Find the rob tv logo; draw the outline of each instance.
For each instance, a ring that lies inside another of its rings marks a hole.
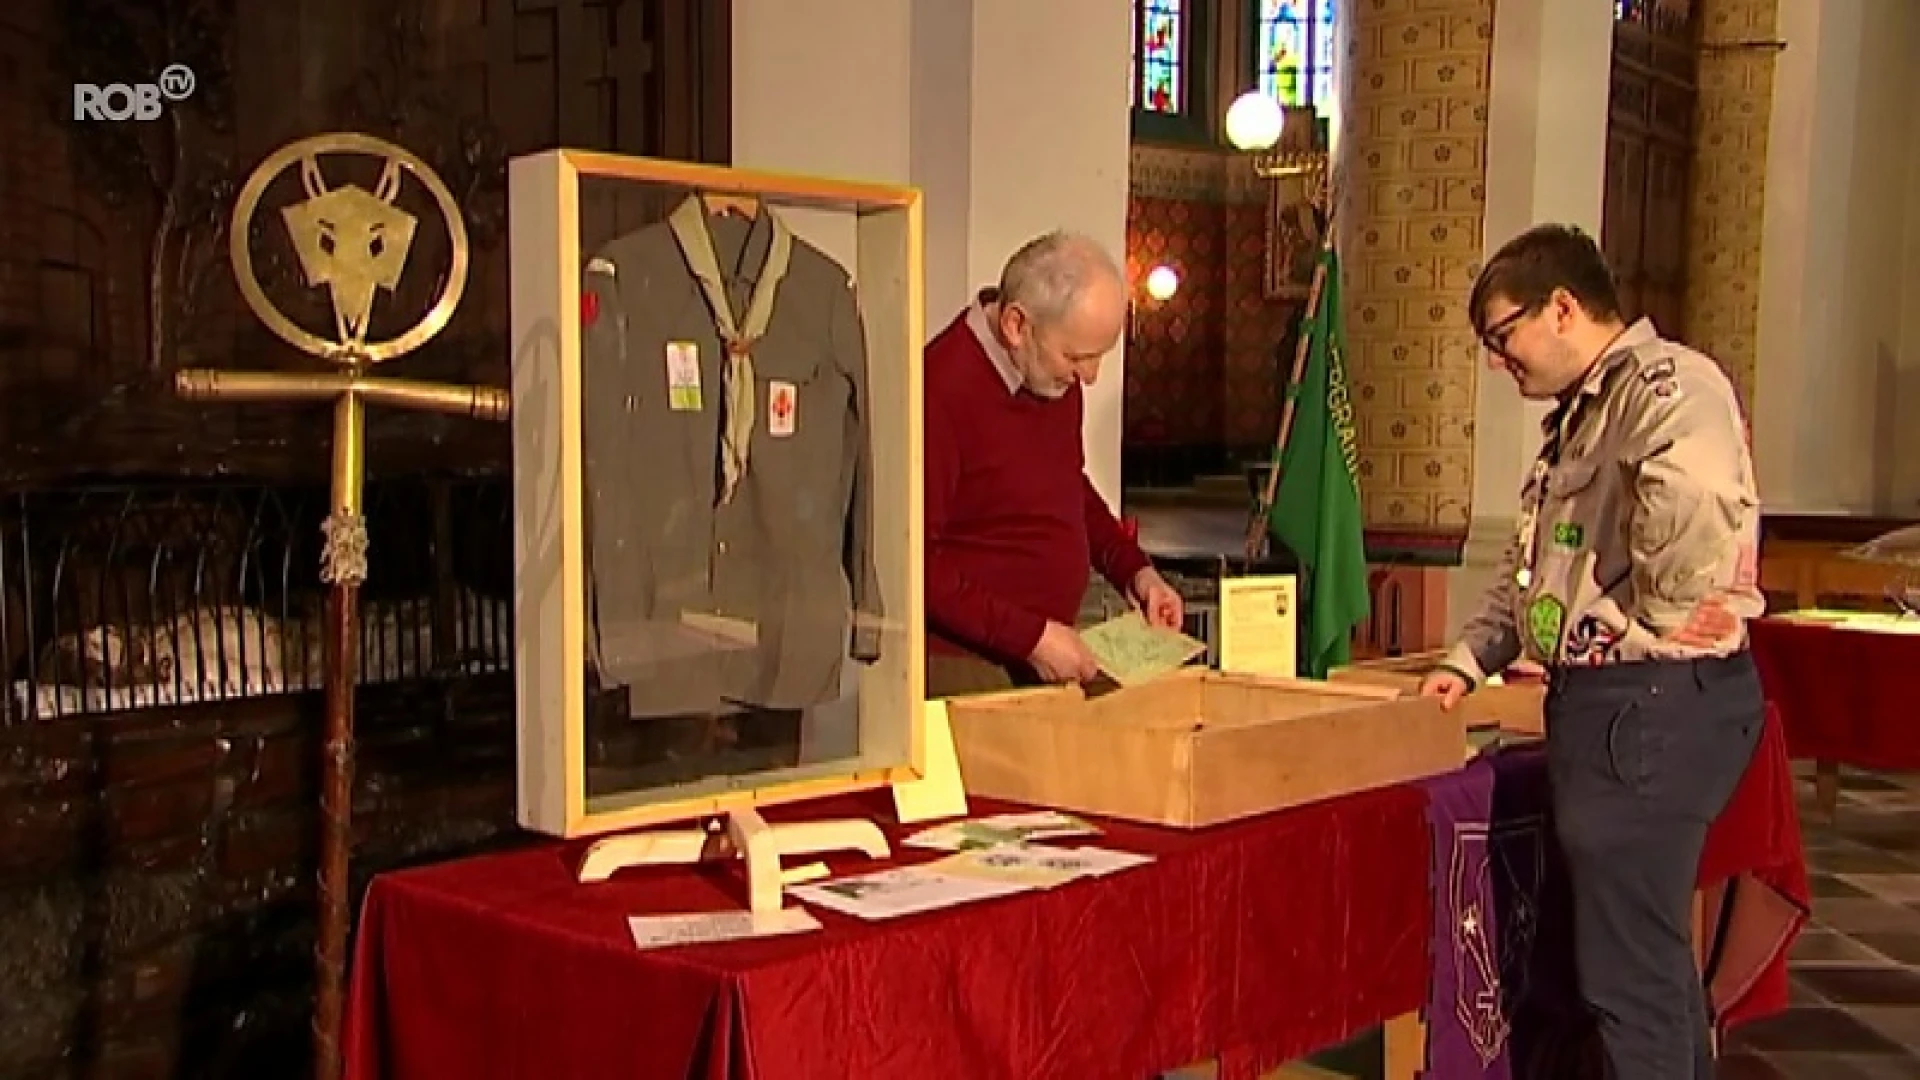
[[[186,64],[170,64],[160,72],[156,82],[135,84],[115,83],[106,84],[76,83],[73,88],[73,120],[148,121],[158,119],[166,102],[178,103],[191,96],[196,88],[196,76]]]

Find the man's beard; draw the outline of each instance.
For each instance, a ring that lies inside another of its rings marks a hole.
[[[1073,385],[1073,379],[1054,379],[1042,371],[1037,361],[1030,356],[1015,355],[1016,368],[1021,372],[1023,384],[1030,393],[1047,400],[1057,400],[1065,396]]]

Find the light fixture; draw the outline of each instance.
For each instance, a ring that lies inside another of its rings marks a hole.
[[[1244,152],[1257,152],[1270,150],[1280,139],[1285,127],[1285,113],[1278,101],[1259,90],[1250,90],[1238,96],[1230,105],[1225,116],[1225,133],[1231,145]]]
[[[1325,186],[1328,155],[1318,139],[1318,119],[1312,109],[1284,107],[1272,97],[1257,90],[1249,90],[1234,100],[1225,114],[1225,132],[1230,145],[1252,157],[1255,174],[1268,179],[1302,177],[1314,191]]]
[[[1156,301],[1163,302],[1174,296],[1179,288],[1179,275],[1171,266],[1159,265],[1152,269],[1146,277],[1145,286],[1147,294]]]

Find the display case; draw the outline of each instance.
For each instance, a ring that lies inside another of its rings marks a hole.
[[[921,432],[922,236],[920,193],[911,189],[562,150],[516,158],[509,166],[518,710],[518,818],[527,829],[569,838],[658,823],[749,813],[756,806],[885,785],[918,776],[922,752],[923,673]]]

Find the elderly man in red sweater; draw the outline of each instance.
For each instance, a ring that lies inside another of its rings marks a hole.
[[[1082,437],[1083,385],[1095,382],[1103,356],[1115,347],[1128,319],[1128,293],[1120,267],[1095,241],[1071,233],[1051,233],[1029,242],[1009,259],[997,288],[984,290],[925,350],[926,603],[929,623],[927,694],[942,697],[1042,682],[1083,682],[1097,675],[1096,661],[1074,627],[1093,567],[1158,625],[1180,627],[1182,602],[1120,525],[1085,475]]]

